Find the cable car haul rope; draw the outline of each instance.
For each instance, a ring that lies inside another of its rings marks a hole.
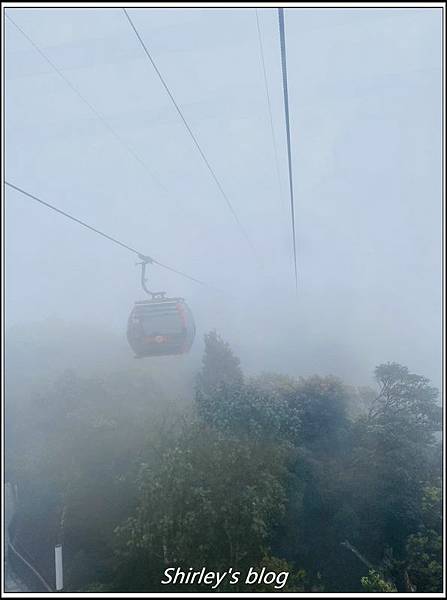
[[[129,343],[137,358],[144,357],[187,353],[191,347],[195,336],[195,326],[192,313],[183,298],[167,298],[165,292],[152,292],[147,288],[146,269],[147,264],[155,264],[203,286],[204,282],[166,265],[107,234],[34,195],[5,180],[6,185],[46,207],[58,213],[137,255],[142,263],[141,283],[144,290],[152,298],[148,300],[137,301],[131,312],[128,322],[127,335]]]
[[[292,229],[294,263],[295,285],[296,291],[298,288],[297,262],[296,249],[295,214],[294,203],[294,195],[292,163],[290,126],[289,113],[288,81],[287,74],[286,47],[285,33],[284,16],[284,8],[278,8],[278,15],[281,55],[281,59],[283,82],[284,108],[285,115],[288,163],[290,198]]]
[[[147,288],[146,269],[149,264],[157,265],[203,286],[204,282],[165,264],[81,220],[12,183],[5,181],[7,186],[23,195],[73,221],[115,244],[137,255],[141,262],[141,285],[150,298],[135,303],[128,320],[127,335],[130,346],[134,350],[136,357],[182,354],[189,350],[195,338],[195,326],[193,316],[184,299],[177,297],[166,297],[165,292],[153,292]],[[127,10],[123,8],[124,14],[160,80],[228,207],[234,218],[239,229],[249,244],[253,253],[257,257],[256,251],[223,187],[199,142],[137,29]],[[297,290],[297,268],[294,205],[290,133],[284,16],[283,8],[278,9],[286,130],[291,211],[295,278],[295,286]],[[8,18],[75,93],[103,123],[121,144],[140,162],[145,166],[143,162],[96,109],[79,91],[40,48],[7,14]],[[261,53],[276,160],[277,156],[266,73],[258,17],[257,22]],[[279,169],[277,164],[279,181]]]

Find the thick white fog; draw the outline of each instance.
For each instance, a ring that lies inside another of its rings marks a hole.
[[[195,314],[198,334],[192,356],[165,360],[199,362],[204,332],[215,327],[230,343],[247,372],[276,371],[300,375],[333,373],[354,384],[370,383],[374,367],[380,362],[397,361],[441,384],[441,11],[430,9],[287,9],[286,21],[298,262],[298,292],[295,296],[281,72],[276,11],[264,8],[259,13],[281,177],[278,183],[254,9],[128,9],[134,21],[212,165],[257,251],[255,258],[121,10],[117,9],[17,9],[6,11],[133,151],[128,151],[10,21],[6,20],[6,179],[147,254],[210,284],[205,288],[155,266],[149,272],[151,286],[186,298]],[[61,345],[69,349],[70,327],[77,331],[76,348],[84,346],[100,359],[116,342],[118,354],[133,356],[125,341],[126,319],[135,299],[143,298],[135,256],[7,188],[6,193],[6,322],[12,338],[20,333],[24,346],[45,353],[44,337],[62,321]],[[105,350],[89,334],[99,328],[109,340]]]

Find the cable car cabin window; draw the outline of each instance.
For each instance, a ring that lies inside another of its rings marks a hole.
[[[141,317],[142,321],[142,326],[144,334],[149,336],[154,335],[173,335],[180,334],[184,331],[184,326],[181,321],[174,305],[172,310],[164,310],[142,313]]]

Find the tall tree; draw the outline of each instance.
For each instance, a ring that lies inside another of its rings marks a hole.
[[[126,591],[167,590],[160,583],[165,568],[173,567],[201,569],[205,564],[208,570],[245,570],[261,561],[268,550],[270,532],[284,512],[285,493],[284,488],[286,449],[279,446],[231,435],[202,424],[185,423],[178,437],[145,459],[139,478],[140,496],[137,510],[118,531],[120,542],[120,560],[115,588]],[[176,591],[198,591],[198,586],[172,587]]]
[[[240,362],[239,358],[235,356],[228,343],[227,344],[217,332],[213,330],[204,336],[205,346],[202,365],[202,369],[198,376],[198,388],[202,393],[207,394],[213,393],[220,385],[241,385],[243,382],[243,374],[240,366]]]
[[[359,544],[375,564],[380,563],[388,547],[393,550],[393,566],[400,564],[403,568],[394,572],[395,583],[402,591],[405,586],[405,570],[403,566],[406,554],[407,537],[418,531],[422,517],[422,500],[425,488],[430,482],[433,472],[433,449],[436,443],[434,433],[440,430],[441,422],[441,409],[437,401],[438,391],[429,384],[429,380],[424,377],[410,373],[407,368],[396,363],[388,363],[377,366],[375,372],[379,388],[377,396],[366,418],[359,419],[356,429],[356,438],[349,466],[350,477],[349,494],[355,499],[353,503],[359,522]]]

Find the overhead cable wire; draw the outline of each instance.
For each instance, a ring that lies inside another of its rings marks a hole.
[[[141,259],[145,260],[177,274],[183,277],[201,285],[207,285],[202,281],[174,268],[162,263],[146,254],[140,252],[136,249],[107,234],[76,217],[64,211],[19,187],[5,180],[6,185],[46,207],[58,213],[75,222],[99,235],[137,255]]]
[[[188,132],[200,154],[212,177],[226,203],[234,218],[241,232],[255,255],[257,256],[255,249],[233,206],[208,159],[205,154],[189,124],[175,99],[171,91],[147,47],[129,15],[127,10],[123,8],[124,13],[147,57],[151,63],[162,84],[171,100],[176,110]]]
[[[148,167],[144,161],[110,124],[106,119],[90,102],[65,75],[61,70],[33,40],[6,12],[6,17],[27,40],[32,46],[79,98],[94,114],[114,137],[126,150],[149,174],[156,184],[166,192],[167,191],[158,178]]]
[[[270,125],[273,148],[278,182],[279,194],[281,199],[283,198],[278,153],[274,128],[271,104],[268,81],[267,73],[266,69],[264,51],[260,26],[258,9],[255,9],[258,36],[260,51],[260,55],[263,73],[266,96],[268,108]]]
[[[293,178],[292,170],[291,147],[289,112],[288,86],[287,73],[286,50],[284,19],[284,8],[278,8],[279,29],[281,53],[281,58],[283,82],[284,104],[286,128],[288,163],[290,198],[292,229],[293,245],[294,263],[295,285],[296,291],[298,288],[297,264],[296,247],[295,216]]]

